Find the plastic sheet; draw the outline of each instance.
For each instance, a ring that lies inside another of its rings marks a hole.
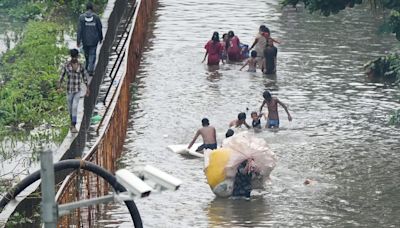
[[[215,194],[221,197],[229,197],[232,193],[233,185],[238,166],[245,160],[250,161],[251,165],[249,171],[250,170],[258,175],[254,175],[251,184],[251,189],[263,189],[265,184],[269,179],[271,171],[273,170],[276,164],[276,158],[274,153],[269,148],[265,140],[257,137],[248,131],[238,133],[231,137],[224,140],[221,148],[216,150],[205,152],[205,172],[208,183]]]

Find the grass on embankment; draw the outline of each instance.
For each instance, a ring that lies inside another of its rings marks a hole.
[[[16,127],[22,123],[28,128],[32,128],[41,124],[46,123],[57,126],[67,125],[68,121],[68,115],[65,108],[66,104],[65,93],[58,93],[56,90],[56,84],[59,77],[59,68],[63,58],[68,52],[63,43],[62,36],[62,29],[55,23],[43,21],[31,21],[27,23],[22,40],[17,44],[15,48],[4,54],[1,59],[0,77],[1,81],[0,88],[0,129],[6,133],[5,126]]]

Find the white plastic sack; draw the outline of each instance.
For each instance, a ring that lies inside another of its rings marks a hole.
[[[233,191],[234,181],[233,179],[229,178],[230,179],[225,179],[224,181],[220,183],[211,190],[215,193],[214,194],[220,197],[227,197],[231,196]]]
[[[232,151],[230,158],[225,167],[226,178],[234,180],[234,178],[237,172],[237,167],[244,161],[250,159],[254,161],[255,166],[255,170],[259,175],[253,175],[252,188],[255,189],[264,189],[264,183],[269,180],[270,173],[274,168],[276,164],[276,157],[274,153],[268,148],[267,144],[264,139],[255,136],[249,132],[245,131],[236,134],[224,140],[222,147],[224,148],[228,148]]]

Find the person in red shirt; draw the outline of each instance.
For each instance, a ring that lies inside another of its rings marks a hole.
[[[208,59],[207,64],[210,65],[219,65],[219,62],[221,58],[223,50],[223,46],[221,45],[218,32],[214,32],[210,41],[209,40],[205,46],[206,52],[204,58],[202,62],[204,62],[208,54]]]
[[[238,37],[236,36],[235,35],[233,31],[229,31],[228,33],[229,41],[229,45],[227,51],[229,61],[240,61],[242,60],[241,55],[240,41]]]

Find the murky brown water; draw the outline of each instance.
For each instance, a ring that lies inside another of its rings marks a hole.
[[[131,170],[146,164],[154,165],[182,179],[185,183],[178,192],[166,192],[136,201],[146,227],[389,227],[400,227],[399,188],[400,130],[387,125],[390,111],[400,107],[398,100],[399,88],[369,81],[363,73],[361,66],[367,61],[395,48],[398,44],[392,36],[379,36],[374,33],[381,19],[371,16],[369,10],[361,8],[345,11],[338,15],[327,18],[292,9],[282,10],[276,1],[268,0],[239,1],[227,0],[216,1],[204,0],[160,0],[149,44],[144,54],[140,73],[137,80],[137,91],[133,96],[137,99],[131,103],[131,119],[121,165]],[[170,144],[189,143],[204,117],[208,117],[217,130],[220,142],[229,122],[241,111],[258,109],[262,100],[261,93],[267,88],[288,105],[294,119],[290,124],[281,108],[281,129],[275,132],[267,131],[258,134],[266,140],[279,158],[277,167],[272,174],[272,183],[265,192],[254,192],[250,202],[217,199],[209,188],[202,170],[202,160],[188,159],[167,150],[166,146]],[[276,77],[265,77],[261,73],[251,74],[239,71],[240,65],[224,64],[218,72],[209,72],[201,62],[204,52],[203,47],[214,31],[225,32],[233,29],[242,42],[251,44],[260,24],[266,24],[272,31],[273,36],[283,41],[278,47],[278,72]],[[131,227],[130,218],[125,207],[117,205],[107,212],[111,220],[103,222],[109,227]],[[319,182],[312,186],[303,186],[305,178],[315,179]]]

